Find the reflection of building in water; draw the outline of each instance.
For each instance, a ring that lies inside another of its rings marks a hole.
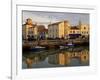
[[[60,58],[57,59],[59,59],[58,63],[62,65],[66,65],[70,63],[70,55],[67,53],[63,53],[65,54],[61,53],[57,56]]]
[[[79,60],[80,60],[81,63],[88,62],[89,60],[89,51],[87,50],[79,52],[64,52],[57,54],[51,55],[48,57],[48,61],[50,64],[54,64],[67,65],[71,63],[71,59],[76,58]]]
[[[39,61],[39,57],[35,56],[34,58],[26,58],[26,61],[25,61],[27,65],[28,68],[32,68],[32,64],[37,64]]]
[[[80,53],[78,52],[70,52],[71,54],[70,53],[71,58],[76,58],[80,57]]]
[[[58,60],[57,62],[58,57],[57,59],[57,54],[53,54],[55,55],[49,55],[48,58],[48,63],[53,64],[57,64]]]
[[[27,68],[32,68],[32,64],[37,64],[45,59],[45,56],[42,56],[38,55],[40,56],[36,55],[38,56],[34,56],[32,57],[26,58],[25,63],[27,64]]]
[[[67,65],[69,62],[70,64],[70,55],[67,53],[58,53],[60,54],[50,55],[48,58],[48,62],[52,64],[54,64]]]
[[[38,58],[40,57],[36,56],[33,58],[33,63],[36,64],[38,63],[40,59]]]
[[[42,62],[46,60],[46,64],[42,64],[45,65],[47,64],[47,60],[48,60],[48,63],[51,64],[57,65],[60,66],[60,65],[63,66],[71,66],[69,65],[73,66],[72,65],[78,66],[76,65],[88,65],[89,63],[89,51],[85,49],[86,50],[78,51],[73,50],[67,51],[62,51],[58,53],[54,54],[52,54],[52,55],[47,53],[46,55],[43,55],[43,53],[41,54],[36,54],[28,55],[25,60],[26,64],[27,64],[27,68],[31,68],[34,67],[35,64],[36,66]],[[77,62],[78,60],[78,64]]]
[[[29,58],[27,58],[25,62],[26,62],[27,66],[27,68],[32,68],[32,66],[33,60]]]
[[[80,57],[81,62],[85,62],[89,61],[89,51],[85,50],[86,51],[82,51]]]

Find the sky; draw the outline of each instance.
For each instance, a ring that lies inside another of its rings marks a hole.
[[[80,20],[82,24],[89,24],[89,14],[87,13],[75,13],[61,12],[48,12],[34,11],[23,11],[22,14],[23,15],[22,20],[23,24],[24,24],[27,18],[31,18],[34,24],[35,23],[36,23],[40,25],[45,25],[46,29],[48,25],[48,24],[57,22],[65,20],[68,20],[72,26],[78,25],[78,24]]]

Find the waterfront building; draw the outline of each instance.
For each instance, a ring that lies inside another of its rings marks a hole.
[[[69,38],[79,38],[77,37],[81,36],[80,28],[77,26],[71,26],[69,32]]]
[[[69,22],[67,21],[63,21],[54,23],[48,25],[48,37],[51,38],[55,39],[56,38],[66,38],[68,34],[68,30],[70,26]]]
[[[80,31],[82,36],[87,37],[89,36],[89,25],[87,24],[81,24],[80,27]]]
[[[26,21],[26,23],[22,25],[22,35],[23,39],[34,38],[38,37],[37,36],[37,24],[33,24],[32,19],[28,18]]]
[[[74,26],[71,26],[69,22],[70,21],[65,20],[67,21],[62,21],[54,23],[48,25],[48,29],[46,29],[44,25],[37,25],[35,22],[33,25],[32,19],[28,18],[26,21],[26,23],[21,26],[23,26],[22,29],[22,35],[23,39],[28,39],[29,38],[38,39],[36,38],[43,39],[49,38],[54,39],[61,38],[65,39],[72,38],[79,38],[80,36],[83,37],[89,37],[89,25],[85,24],[83,24],[82,25],[81,20],[78,25]]]
[[[79,24],[75,26],[71,26],[69,32],[69,38],[74,38],[85,37],[89,37],[89,25],[87,24],[82,24],[80,20],[79,23]]]
[[[55,39],[56,38],[62,38],[66,39],[71,38],[79,38],[80,36],[84,37],[82,36],[87,37],[89,36],[89,25],[85,24],[82,24],[80,20],[79,23],[79,24],[75,26],[71,26],[69,22],[67,21],[63,21],[54,23],[48,25],[48,37],[51,38]]]

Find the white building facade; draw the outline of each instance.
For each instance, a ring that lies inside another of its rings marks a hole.
[[[69,22],[67,21],[61,21],[63,22],[59,22],[48,25],[48,37],[51,38],[66,38],[67,33],[68,35],[68,30],[70,26]]]

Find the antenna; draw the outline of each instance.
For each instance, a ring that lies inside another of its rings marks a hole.
[[[78,27],[80,28],[82,24],[81,19],[79,19],[79,22]]]

